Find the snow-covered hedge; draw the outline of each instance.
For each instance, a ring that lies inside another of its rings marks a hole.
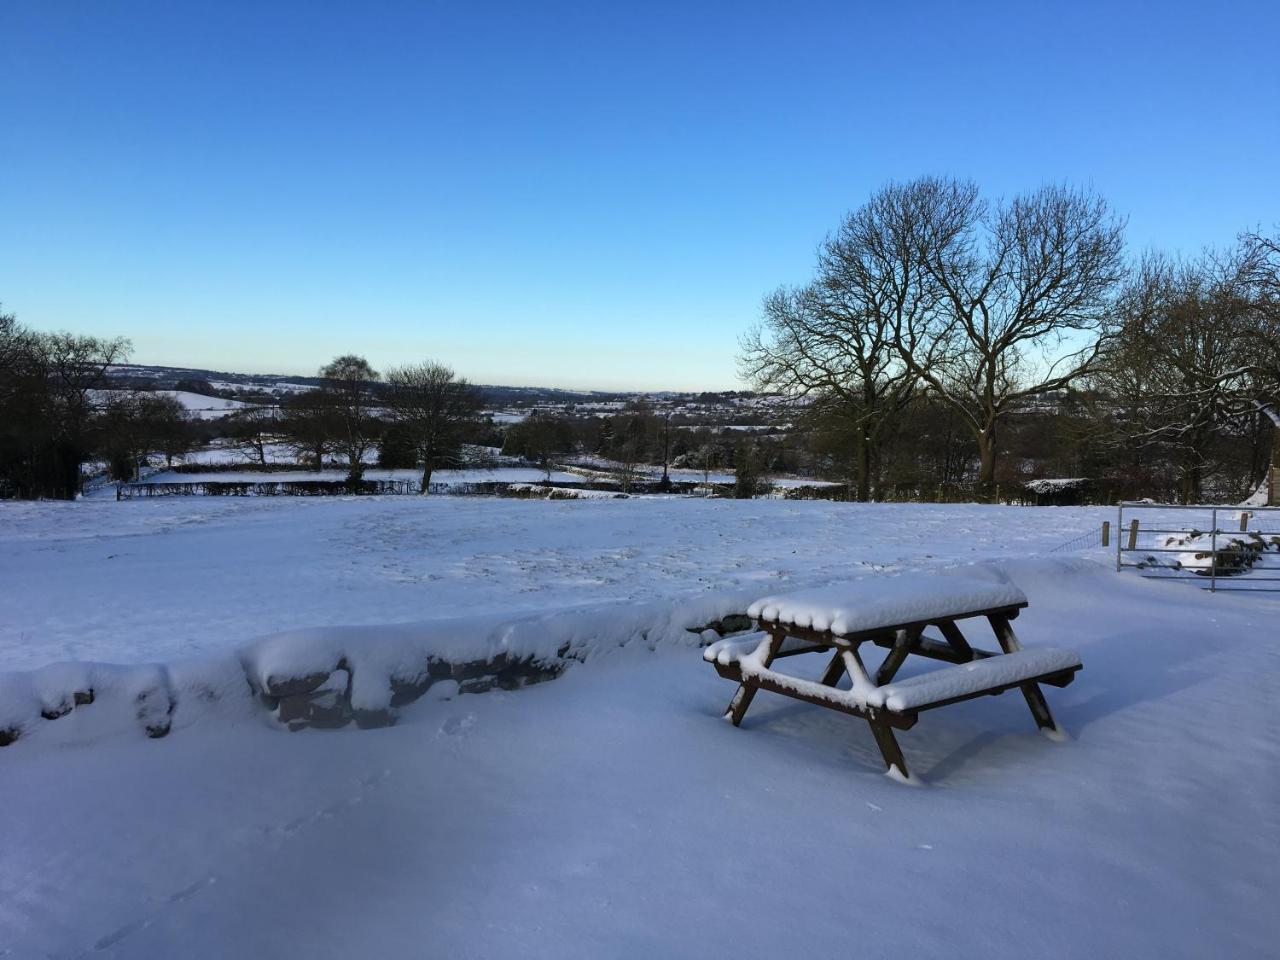
[[[378,726],[394,723],[397,709],[431,691],[441,696],[514,688],[556,677],[569,665],[610,649],[635,644],[699,644],[750,626],[741,613],[754,595],[725,591],[672,603],[608,604],[526,615],[456,618],[406,624],[326,627],[283,632],[249,642],[228,656],[163,664],[121,665],[76,662],[55,664],[31,671],[0,673],[0,747],[17,741],[86,742],[121,734],[157,738],[206,720],[233,721],[265,716],[292,729],[343,725]]]

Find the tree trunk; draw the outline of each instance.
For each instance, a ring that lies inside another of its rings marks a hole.
[[[1192,504],[1199,503],[1201,499],[1202,473],[1201,465],[1197,462],[1192,464],[1186,475],[1184,487],[1184,504]]]
[[[870,498],[871,472],[871,442],[868,428],[863,424],[858,427],[855,433],[854,468],[854,479],[855,497],[858,502],[867,502]]]
[[[427,495],[429,491],[430,482],[433,471],[430,461],[428,460],[423,469],[420,494]]]
[[[979,448],[980,462],[980,470],[978,480],[980,492],[984,499],[992,499],[995,492],[996,438],[994,425],[989,425],[984,429],[978,432],[976,436]]]

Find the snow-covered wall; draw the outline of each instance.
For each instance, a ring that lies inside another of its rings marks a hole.
[[[233,722],[266,716],[288,727],[383,726],[396,722],[396,709],[432,690],[441,697],[496,688],[512,689],[558,676],[568,665],[625,645],[698,644],[749,625],[740,615],[755,594],[716,592],[674,603],[612,603],[516,617],[465,617],[404,624],[327,627],[287,631],[249,642],[231,655],[163,664],[121,665],[80,662],[59,663],[30,671],[0,673],[0,747],[19,741],[62,743],[87,742],[118,735],[159,737],[203,721]]]

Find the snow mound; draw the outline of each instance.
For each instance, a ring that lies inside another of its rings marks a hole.
[[[568,665],[629,645],[698,645],[747,625],[741,613],[752,595],[718,591],[673,603],[611,603],[536,614],[450,618],[416,623],[326,627],[287,631],[248,642],[232,655],[173,663],[124,666],[81,662],[57,663],[31,671],[0,673],[0,747],[16,742],[84,743],[121,735],[157,738],[197,723],[243,721],[266,713],[275,721],[288,727],[384,726],[395,722],[397,709],[434,688],[448,696],[499,688],[512,689],[558,676]]]

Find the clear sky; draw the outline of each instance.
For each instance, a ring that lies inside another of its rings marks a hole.
[[[378,368],[431,356],[479,382],[633,388],[734,388],[736,338],[755,318],[766,290],[807,279],[816,245],[845,212],[886,181],[931,173],[973,177],[993,196],[1060,180],[1094,187],[1129,219],[1129,245],[1187,251],[1230,242],[1241,228],[1280,224],[1280,3],[865,3],[357,2],[5,0],[0,6],[0,303],[32,327],[130,336],[137,361],[259,372],[310,373],[337,353],[361,352]]]

